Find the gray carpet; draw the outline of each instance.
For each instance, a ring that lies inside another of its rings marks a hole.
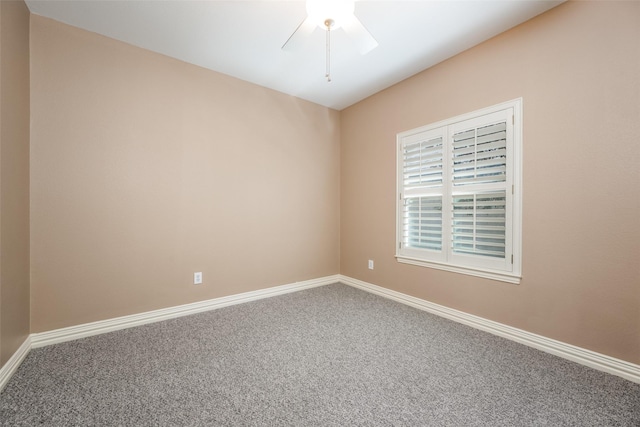
[[[344,285],[336,284],[33,350],[0,395],[0,419],[3,426],[277,426],[344,426],[348,425],[425,426],[505,425],[640,426],[640,385],[565,360]]]

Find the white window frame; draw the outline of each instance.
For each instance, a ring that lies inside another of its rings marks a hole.
[[[443,270],[501,281],[519,285],[521,279],[522,247],[522,98],[513,100],[397,134],[396,257],[398,262]],[[451,180],[453,165],[452,140],[459,124],[476,119],[480,121],[486,120],[489,115],[507,117],[507,145],[506,150],[507,164],[504,188],[507,192],[506,211],[505,259],[453,253],[451,241],[452,223],[445,213],[452,212],[452,208],[445,208],[446,203],[453,204],[452,199],[457,192]],[[406,247],[403,243],[404,233],[404,196],[411,191],[404,186],[404,163],[403,148],[404,144],[435,136],[443,135],[443,185],[441,189],[443,206],[442,225],[442,251]]]

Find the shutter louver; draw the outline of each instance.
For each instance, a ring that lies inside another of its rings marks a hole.
[[[443,139],[440,137],[429,140],[404,145],[403,156],[404,156],[403,179],[405,188],[442,186],[443,168],[442,151]]]
[[[402,151],[403,158],[402,181],[405,196],[402,210],[403,220],[403,229],[402,241],[405,247],[417,249],[422,249],[442,251],[442,196],[443,174],[443,147],[444,139],[441,135],[437,136],[422,135],[418,138],[404,143]]]
[[[486,183],[502,182],[506,181],[506,122],[501,122],[475,129],[467,130],[457,133],[453,137],[453,172],[452,179],[455,186]]]
[[[416,197],[405,199],[404,208],[404,222],[403,227],[404,231],[403,240],[404,244],[408,247],[420,249],[438,250],[442,249],[442,196],[436,196],[434,197]]]
[[[506,218],[506,195],[504,191],[490,193],[453,196],[452,230],[452,248],[455,253],[479,255],[497,258],[505,258]]]

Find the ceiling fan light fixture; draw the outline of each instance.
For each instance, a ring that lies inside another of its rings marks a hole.
[[[307,0],[306,5],[307,12],[309,19],[319,27],[326,30],[327,28],[326,21],[332,21],[331,28],[333,30],[338,29],[353,18],[355,10],[355,4],[353,0]]]
[[[342,27],[347,36],[353,39],[360,53],[364,55],[377,46],[377,42],[355,15],[355,0],[306,0],[307,16],[291,35],[282,47],[283,50],[288,50],[299,44],[301,37],[307,36],[314,32],[317,26],[324,30],[326,35],[326,72],[325,77],[329,83],[331,79],[331,32]]]

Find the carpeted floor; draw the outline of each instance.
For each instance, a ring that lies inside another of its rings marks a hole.
[[[0,396],[0,421],[3,426],[277,426],[378,426],[523,426],[527,425],[578,426],[640,426],[640,385],[565,360],[344,285],[336,284],[225,308],[209,312],[32,350]]]

